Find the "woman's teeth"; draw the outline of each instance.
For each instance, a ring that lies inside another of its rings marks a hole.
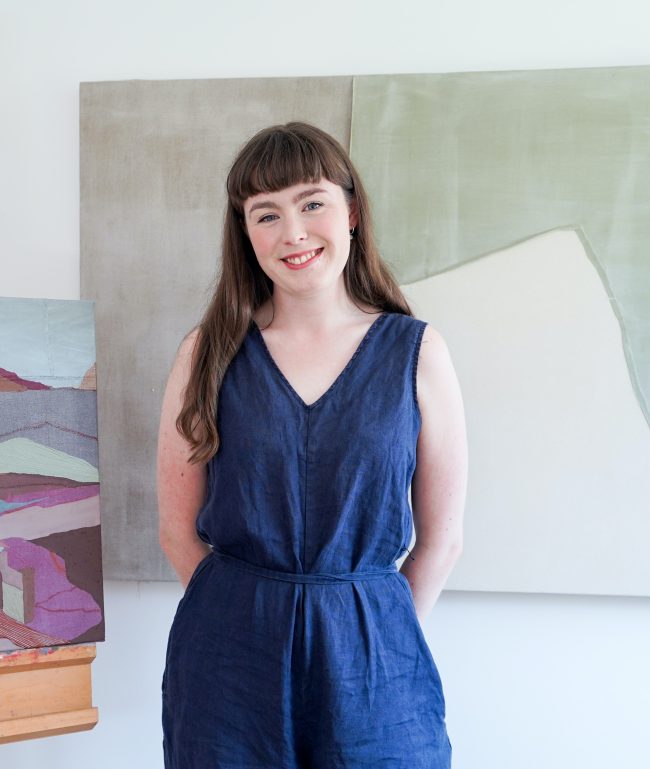
[[[291,258],[286,258],[282,260],[293,264],[300,264],[304,263],[312,258],[318,254],[322,249],[317,249],[310,252],[299,257]]]

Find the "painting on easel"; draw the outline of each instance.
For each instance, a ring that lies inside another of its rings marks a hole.
[[[92,302],[38,299],[0,298],[0,651],[84,643],[104,640],[103,599],[99,496],[94,309]]]

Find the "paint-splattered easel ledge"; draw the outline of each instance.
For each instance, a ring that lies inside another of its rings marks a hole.
[[[91,664],[96,655],[95,644],[83,645],[72,645],[13,651],[0,655],[0,744],[17,741],[92,729],[98,721],[98,709],[92,705]]]

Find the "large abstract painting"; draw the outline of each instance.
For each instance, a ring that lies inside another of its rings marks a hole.
[[[300,118],[324,127],[348,146],[369,191],[381,252],[417,314],[444,333],[458,372],[468,416],[470,468],[464,553],[448,585],[454,589],[650,596],[650,565],[645,546],[650,539],[650,268],[650,111],[647,98],[650,67],[325,78],[290,78],[81,84],[81,156],[82,296],[97,302],[99,360],[113,375],[99,412],[106,423],[102,476],[110,491],[104,568],[114,578],[174,579],[158,548],[155,491],[155,442],[162,390],[176,347],[203,310],[218,262],[225,173],[238,147],[261,126]]]
[[[94,314],[91,302],[36,299],[0,298],[0,650],[100,641],[104,639],[99,493]]]

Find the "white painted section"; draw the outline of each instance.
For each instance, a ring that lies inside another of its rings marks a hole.
[[[417,314],[438,329],[447,341],[462,388],[466,408],[470,460],[464,553],[447,586],[455,589],[630,596],[650,596],[650,431],[632,385],[623,348],[620,325],[604,284],[575,230],[561,230],[548,233],[404,288]]]

